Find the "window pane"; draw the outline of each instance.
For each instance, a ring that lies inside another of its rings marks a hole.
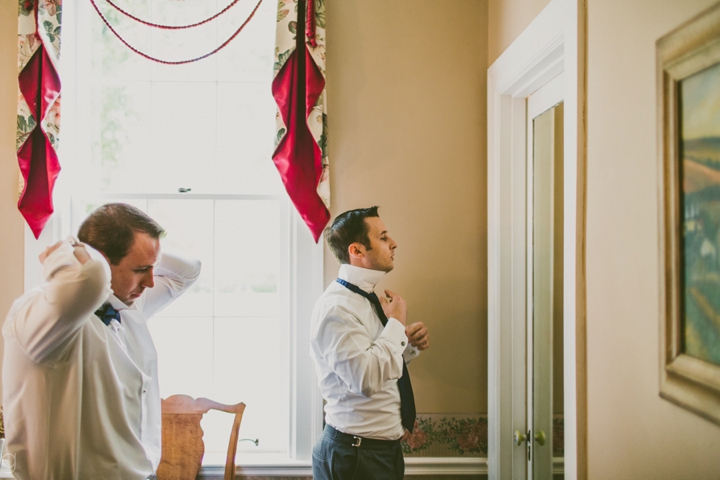
[[[160,392],[162,399],[177,394],[189,395],[195,398],[200,397],[212,397],[214,376],[212,375],[214,358],[213,357],[213,317],[159,317],[155,316],[148,323],[149,328],[158,353],[158,361]]]
[[[91,155],[92,161],[84,166],[88,174],[96,180],[88,185],[98,192],[129,193],[149,191],[143,188],[148,182],[148,176],[154,173],[145,169],[150,156],[149,147],[151,143],[150,126],[150,113],[145,106],[152,104],[150,84],[139,82],[97,84],[90,88],[92,98],[88,117],[94,120],[87,122],[91,132]]]
[[[263,1],[252,19],[235,39],[217,54],[217,73],[219,81],[265,82],[269,90],[273,75],[275,28],[277,12],[277,2]],[[225,21],[218,23],[218,44],[230,37],[247,18],[257,4],[257,0],[248,0],[237,5],[224,16],[229,18]]]
[[[230,200],[217,200],[215,210],[215,249],[216,267],[215,316],[237,317],[278,316],[282,310],[279,295],[280,265],[280,215],[279,200],[254,200],[250,201]]]
[[[179,187],[192,188],[193,193],[215,193],[212,182],[216,179],[215,163],[216,141],[216,86],[215,82],[191,83],[153,82],[152,123],[153,140],[151,147],[152,154],[147,160],[144,170],[143,180],[146,184],[145,191],[164,192],[177,192]]]
[[[148,212],[167,232],[166,237],[161,240],[162,249],[199,259],[202,263],[202,270],[199,278],[188,291],[157,315],[170,317],[185,316],[213,316],[213,273],[214,269],[213,258],[213,200],[173,200],[149,200]]]
[[[91,78],[105,77],[120,80],[136,80],[149,79],[149,71],[145,60],[123,45],[92,10],[90,18],[91,22],[84,22],[78,25],[79,30],[78,35],[81,44],[79,48],[91,48],[90,61],[90,71],[81,76],[78,80],[82,81]],[[118,33],[130,44],[143,51],[144,47],[150,44],[151,38],[151,30],[124,16],[104,2],[96,2],[103,15]],[[122,8],[140,18],[146,19],[150,17],[152,9],[152,3],[145,0],[127,0],[122,2]],[[85,23],[90,27],[88,32],[82,28]],[[84,58],[80,56],[79,61],[83,62]],[[91,10],[90,5],[85,6]]]
[[[281,194],[284,190],[278,173],[271,159],[274,144],[275,124],[275,105],[269,84],[233,83],[219,83],[217,89],[219,101],[217,105],[217,159],[215,165],[217,175],[214,178],[214,188],[218,191],[230,193],[272,193]]]
[[[261,441],[258,447],[244,441],[238,445],[238,451],[261,452],[287,452],[289,439],[289,363],[288,354],[289,340],[287,320],[283,318],[215,318],[215,393],[218,400],[224,403],[244,402],[247,406],[241,429],[241,438],[257,438]],[[227,450],[227,439],[222,443],[213,448]]]
[[[197,58],[215,49],[218,45],[217,32],[217,24],[226,22],[225,17],[233,12],[229,12],[216,20],[194,28],[175,30],[152,29],[152,56],[166,61],[180,61]],[[187,1],[183,2],[169,1],[153,1],[153,22],[168,25],[187,25],[196,23],[214,15],[226,0],[218,2],[212,1]],[[201,61],[180,65],[168,65],[157,63],[151,63],[152,75],[154,80],[175,82],[214,81],[216,76],[216,57],[209,57]]]

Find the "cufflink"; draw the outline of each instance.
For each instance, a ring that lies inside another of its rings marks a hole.
[[[401,344],[401,346],[405,346],[406,344],[406,342],[402,341]]]

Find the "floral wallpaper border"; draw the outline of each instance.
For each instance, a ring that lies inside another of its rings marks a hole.
[[[486,414],[419,414],[412,434],[407,432],[402,442],[403,453],[408,457],[487,457],[488,447],[488,423]],[[564,424],[562,415],[555,415],[553,421],[553,456],[562,457],[564,453]]]
[[[413,433],[406,432],[402,442],[403,453],[408,457],[446,457],[466,456],[471,457],[487,457],[487,415],[473,414],[460,415],[436,414],[418,414]]]

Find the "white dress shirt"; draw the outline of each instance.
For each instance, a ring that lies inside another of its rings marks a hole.
[[[325,422],[341,432],[368,438],[394,440],[403,436],[404,429],[401,423],[400,406],[400,396],[397,381],[403,374],[403,356],[408,362],[420,352],[410,345],[405,333],[405,328],[396,318],[389,318],[384,328],[370,300],[333,281],[318,300],[313,311],[311,329],[311,356],[315,363],[321,391],[325,402]],[[339,273],[339,277],[369,293],[373,291],[375,286],[385,272],[342,264]]]
[[[146,289],[130,308],[111,294],[109,264],[99,252],[86,245],[91,259],[82,265],[74,255],[72,245],[67,240],[45,260],[43,268],[47,283],[30,291],[14,302],[3,327],[5,346],[2,374],[5,427],[8,452],[15,456],[15,478],[39,480],[145,479],[156,471],[161,455],[161,412],[156,351],[146,321],[189,287],[199,277],[200,263],[163,253],[154,271],[155,287]],[[121,323],[113,320],[108,327],[92,313],[107,300],[120,311]]]

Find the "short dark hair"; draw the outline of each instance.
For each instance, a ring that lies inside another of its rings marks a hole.
[[[105,255],[113,265],[118,265],[127,254],[133,243],[136,232],[145,233],[157,240],[165,234],[164,229],[154,220],[138,208],[124,203],[111,203],[102,206],[93,211],[82,223],[78,232],[78,240],[91,246]]]
[[[365,219],[369,217],[379,217],[378,212],[378,206],[351,210],[343,213],[337,216],[330,227],[326,228],[324,235],[329,246],[340,263],[346,264],[350,263],[348,248],[351,244],[356,242],[360,243],[368,249],[371,249],[368,233],[369,229]]]

